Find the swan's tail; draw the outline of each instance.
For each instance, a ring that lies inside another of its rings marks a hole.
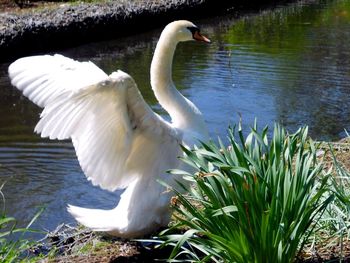
[[[140,215],[136,217],[131,216],[131,218],[128,217],[127,210],[121,209],[120,210],[118,206],[111,210],[93,209],[89,209],[75,206],[71,205],[68,205],[68,211],[78,222],[94,231],[101,232],[105,232],[111,235],[123,238],[131,238],[140,237],[150,233],[156,230],[161,226],[166,225],[163,221],[160,225],[159,220],[152,218],[148,218],[146,213],[143,217]]]
[[[91,209],[68,205],[68,212],[73,215],[78,222],[94,231],[103,232],[107,232],[112,235],[124,238],[129,238],[140,237],[151,233],[161,227],[167,225],[170,220],[169,202],[170,196],[169,194],[162,194],[163,188],[158,182],[154,181],[154,184],[148,184],[147,193],[147,199],[145,196],[144,181],[136,181],[127,188],[122,195],[117,207],[111,210]]]
[[[89,209],[75,206],[71,205],[68,205],[68,211],[78,222],[94,231],[102,232],[106,232],[123,237],[125,236],[127,224],[123,221],[126,217],[121,214],[120,215],[120,211],[116,211],[116,209],[109,210],[95,209]]]

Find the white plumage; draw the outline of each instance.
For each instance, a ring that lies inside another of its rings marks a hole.
[[[11,83],[33,102],[44,109],[34,130],[43,137],[62,140],[71,138],[81,167],[87,177],[93,184],[110,191],[126,188],[116,208],[109,210],[91,209],[69,206],[68,211],[82,224],[96,231],[104,231],[117,236],[130,238],[147,234],[168,223],[170,219],[169,202],[172,193],[157,181],[160,180],[175,186],[178,178],[165,172],[170,168],[185,168],[178,158],[181,154],[180,144],[191,146],[200,140],[208,139],[207,129],[201,114],[194,104],[181,95],[174,86],[171,75],[172,61],[177,43],[181,41],[194,40],[209,42],[199,31],[195,25],[188,21],[176,21],[171,23],[163,30],[152,61],[151,70],[151,80],[152,88],[160,104],[170,115],[172,122],[168,123],[158,115],[146,104],[133,79],[127,74],[121,71],[114,72],[109,76],[91,62],[78,62],[60,55],[50,55],[21,58],[10,65],[9,72]]]

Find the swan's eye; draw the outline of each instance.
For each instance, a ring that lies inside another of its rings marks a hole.
[[[188,30],[191,31],[191,32],[193,36],[196,32],[199,33],[200,32],[199,28],[195,27],[187,27]]]
[[[192,35],[192,38],[197,41],[203,42],[210,43],[210,40],[204,36],[200,34],[200,29],[194,26],[195,27],[187,27],[188,30],[191,31]]]

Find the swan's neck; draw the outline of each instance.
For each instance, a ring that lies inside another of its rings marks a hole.
[[[174,38],[163,32],[157,44],[151,65],[151,85],[155,95],[160,104],[169,114],[175,127],[188,128],[194,125],[199,126],[203,126],[204,122],[198,109],[176,89],[172,79],[172,64],[177,42],[172,39]]]
[[[173,88],[174,86],[172,78],[172,63],[177,43],[172,41],[168,39],[162,34],[157,44],[151,65],[151,84],[155,94],[158,100],[159,100],[158,96],[162,97],[163,93],[167,91],[168,87]],[[158,102],[162,103],[161,101]],[[159,99],[162,100],[162,98]]]

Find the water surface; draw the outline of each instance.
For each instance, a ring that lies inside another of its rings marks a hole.
[[[344,129],[350,130],[350,1],[320,1],[309,5],[294,4],[258,14],[252,14],[239,18],[221,17],[196,22],[211,39],[213,43],[209,45],[197,43],[183,43],[179,45],[174,62],[174,81],[183,94],[194,102],[204,114],[213,139],[217,136],[225,137],[227,125],[238,122],[241,116],[245,128],[252,124],[256,117],[260,126],[268,125],[272,126],[274,122],[281,122],[291,133],[301,125],[309,125],[311,135],[314,139],[325,140],[336,140],[345,136]],[[47,209],[37,222],[36,227],[53,230],[60,222],[74,222],[65,209],[67,203],[88,207],[111,208],[116,204],[120,192],[111,193],[92,186],[85,178],[76,159],[74,149],[69,141],[51,141],[41,138],[33,133],[34,127],[39,118],[40,109],[25,98],[16,90],[10,86],[7,74],[8,64],[0,64],[0,181],[5,183],[2,190],[6,199],[5,206],[6,214],[17,217],[21,226],[29,221],[41,205]],[[154,110],[168,118],[165,113],[157,104],[149,85],[149,65],[161,28],[151,32],[107,42],[86,45],[59,52],[65,55],[80,60],[91,60],[108,73],[121,68],[134,77],[144,97]]]

